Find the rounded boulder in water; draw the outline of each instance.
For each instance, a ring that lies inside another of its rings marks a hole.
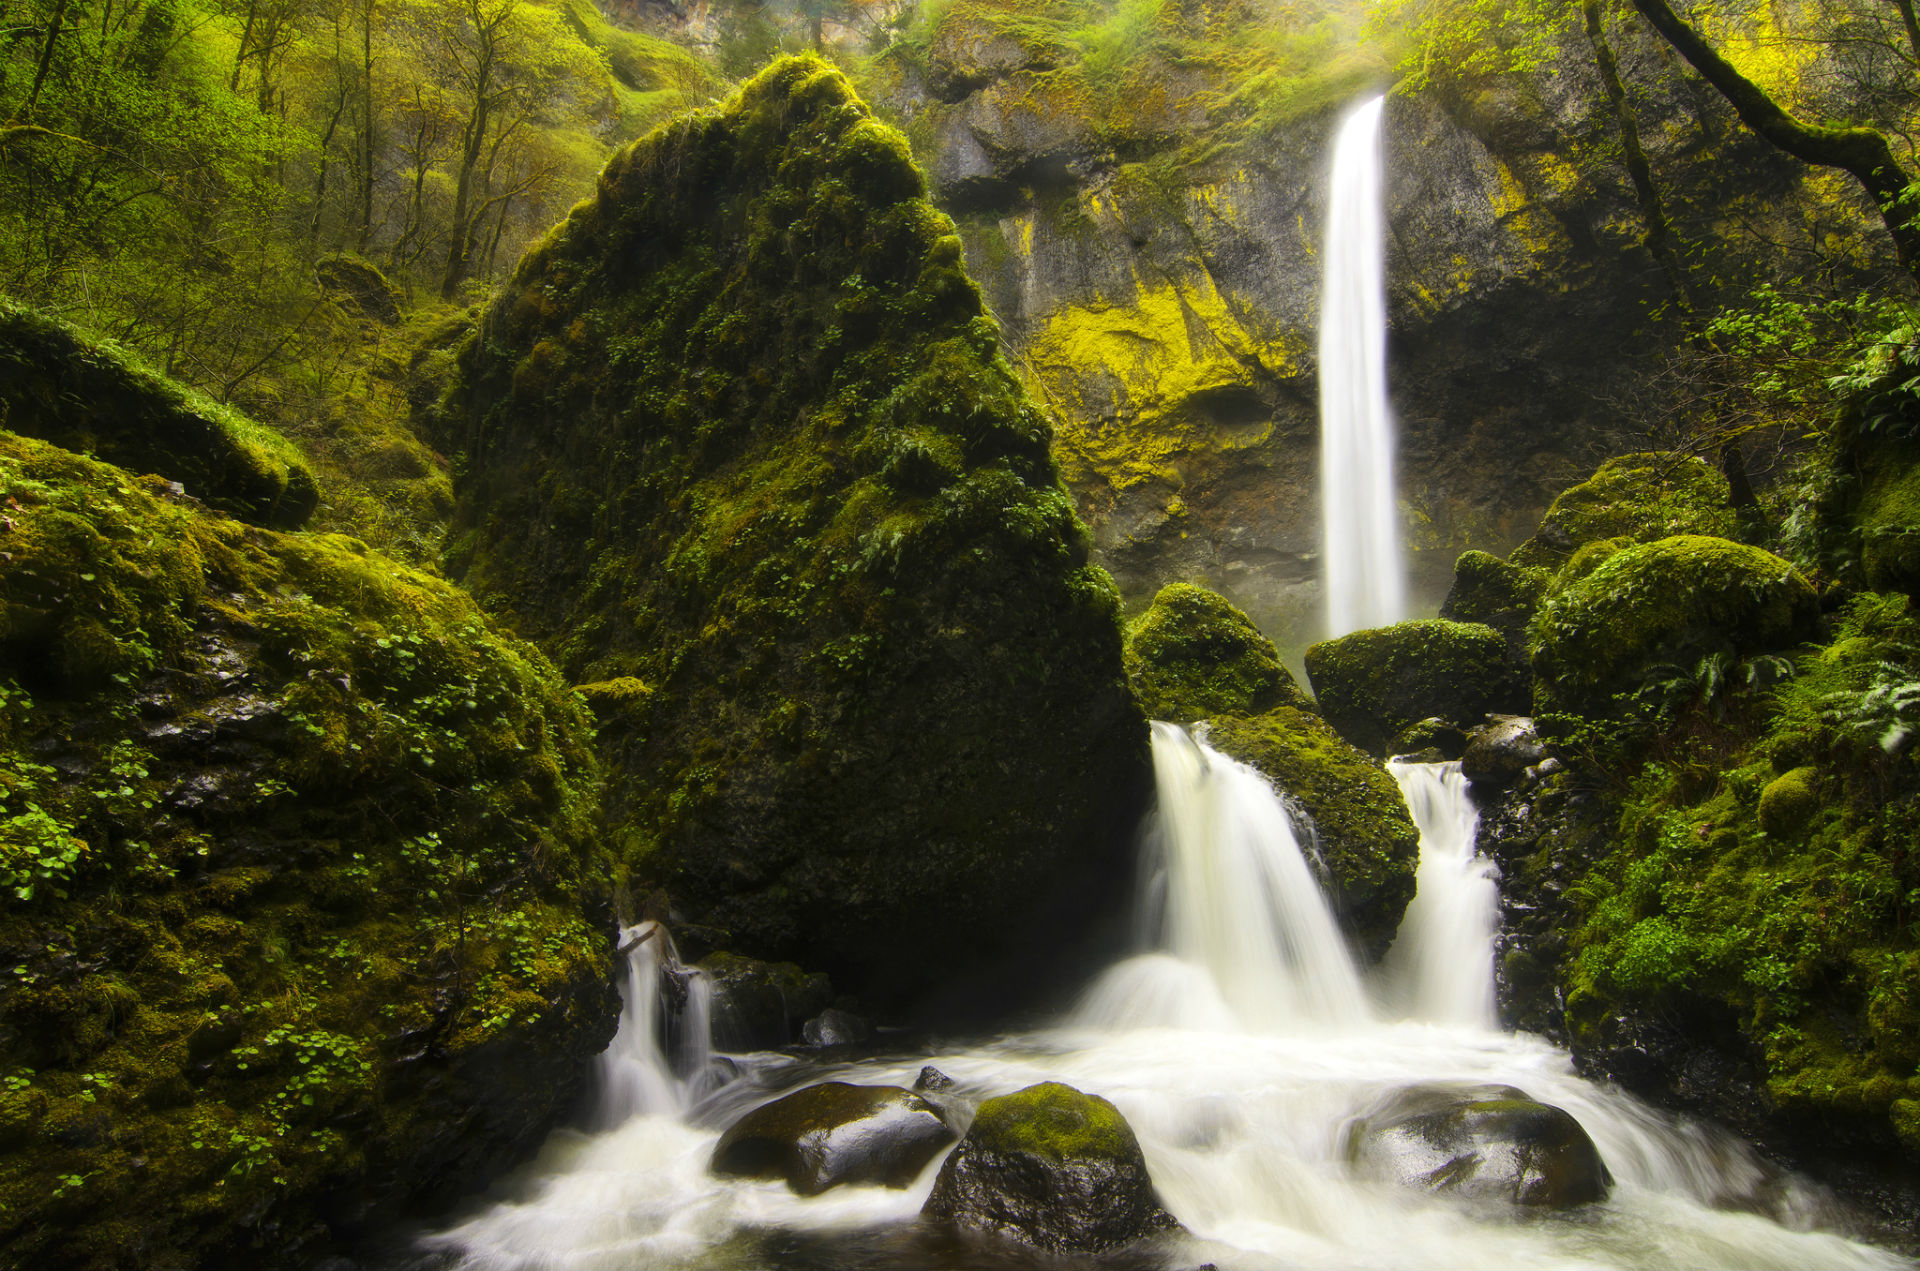
[[[1562,1109],[1536,1101],[1515,1087],[1489,1086],[1414,1086],[1397,1091],[1349,1127],[1347,1143],[1348,1162],[1363,1176],[1415,1188],[1543,1208],[1569,1208],[1606,1199],[1613,1181],[1596,1146],[1577,1120]]]
[[[899,1188],[907,1187],[938,1151],[956,1138],[933,1104],[912,1091],[892,1086],[866,1086],[829,1082],[800,1090],[750,1112],[726,1131],[717,1146],[710,1167],[715,1174],[782,1180],[800,1195],[815,1195],[837,1185],[863,1183]]]
[[[1099,1251],[1180,1226],[1158,1201],[1133,1129],[1110,1101],[1051,1081],[982,1103],[966,1136],[945,1162],[922,1214],[967,1229],[994,1233],[1054,1252]]]

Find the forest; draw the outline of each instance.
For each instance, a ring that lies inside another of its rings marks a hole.
[[[1164,1268],[1314,1266],[1903,1267],[1920,1257],[1920,90],[1920,9],[1893,0],[0,0],[0,1268]]]

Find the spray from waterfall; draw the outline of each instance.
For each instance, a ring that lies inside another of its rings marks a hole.
[[[1380,131],[1385,98],[1374,98],[1351,112],[1336,138],[1327,220],[1319,336],[1323,526],[1328,635],[1395,623],[1407,616],[1394,478],[1394,427],[1387,395],[1383,185]]]

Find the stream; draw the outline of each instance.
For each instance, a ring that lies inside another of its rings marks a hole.
[[[536,1158],[453,1224],[418,1241],[418,1265],[467,1271],[610,1268],[899,1268],[936,1265],[1131,1268],[1804,1268],[1909,1267],[1907,1260],[1827,1230],[1840,1216],[1817,1188],[1764,1163],[1748,1146],[1712,1126],[1683,1122],[1576,1075],[1566,1053],[1536,1037],[1499,1031],[1493,1022],[1492,959],[1498,885],[1487,862],[1472,855],[1474,812],[1457,764],[1391,764],[1423,836],[1417,892],[1391,953],[1371,975],[1356,967],[1318,886],[1310,833],[1263,778],[1172,724],[1152,726],[1158,806],[1145,831],[1139,885],[1141,951],[1101,974],[1070,1013],[1051,1028],[844,1064],[796,1052],[717,1056],[706,1043],[706,996],[697,972],[685,1007],[669,1016],[657,989],[667,941],[653,938],[631,952],[620,1031],[600,1062],[589,1127],[556,1132]],[[926,1063],[949,1075],[964,1105],[1051,1079],[1109,1098],[1133,1124],[1161,1199],[1187,1230],[1110,1254],[1064,1260],[1006,1245],[967,1245],[918,1217],[945,1153],[905,1189],[850,1185],[804,1199],[780,1183],[716,1178],[706,1166],[722,1130],[744,1112],[794,1088],[827,1080],[910,1086]],[[1616,1182],[1606,1201],[1543,1213],[1371,1181],[1348,1166],[1348,1127],[1396,1089],[1432,1082],[1505,1083],[1572,1114],[1593,1138]]]

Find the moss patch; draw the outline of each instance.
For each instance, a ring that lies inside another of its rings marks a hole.
[[[1508,556],[1515,566],[1556,568],[1584,544],[1623,536],[1642,542],[1684,534],[1733,538],[1738,526],[1726,478],[1699,458],[1682,454],[1652,452],[1625,455],[1608,460],[1586,481],[1567,490],[1554,500],[1535,535]]]
[[[1467,728],[1479,724],[1487,713],[1528,713],[1526,686],[1508,661],[1506,641],[1495,629],[1482,625],[1431,618],[1357,632],[1310,646],[1305,655],[1307,671],[1324,717],[1348,740],[1377,756],[1383,755],[1392,740],[1413,724],[1434,716]]]
[[[637,678],[653,689],[605,752],[615,774],[612,816],[625,858],[735,951],[818,966],[865,995],[905,994],[1005,952],[1045,903],[1088,904],[1124,870],[1117,857],[1146,789],[1146,728],[1124,680],[1116,590],[1096,566],[1049,454],[1050,427],[1003,360],[949,220],[929,204],[903,137],[874,119],[840,74],[813,57],[779,60],[723,105],[671,124],[615,157],[589,199],[527,256],[464,352],[436,434],[465,460],[450,566],[581,682]]]
[[[968,1134],[981,1148],[1000,1153],[1030,1155],[1054,1163],[1088,1159],[1122,1159],[1139,1153],[1133,1129],[1110,1101],[1056,1082],[1045,1082],[981,1103]]]
[[[1186,723],[1220,713],[1259,714],[1277,705],[1311,708],[1311,700],[1296,684],[1271,641],[1235,606],[1217,594],[1189,584],[1171,584],[1157,593],[1150,608],[1126,626],[1126,666],[1136,697],[1151,718]]]
[[[222,511],[257,524],[291,529],[305,523],[320,499],[312,472],[296,447],[275,432],[151,370],[117,346],[88,339],[70,327],[0,297],[0,424],[17,433],[38,437],[138,472],[153,473],[183,485],[187,493]]]
[[[336,536],[275,534],[214,515],[149,479],[31,440],[0,433],[0,484],[11,518],[0,584],[0,870],[0,1045],[8,1152],[0,1155],[0,1238],[20,1263],[95,1268],[244,1261],[274,1264],[324,1245],[332,1216],[380,1217],[481,1177],[533,1143],[575,1095],[582,1065],[611,1032],[610,944],[601,922],[609,872],[592,827],[597,777],[584,710],[537,651],[496,631],[460,592]]]

